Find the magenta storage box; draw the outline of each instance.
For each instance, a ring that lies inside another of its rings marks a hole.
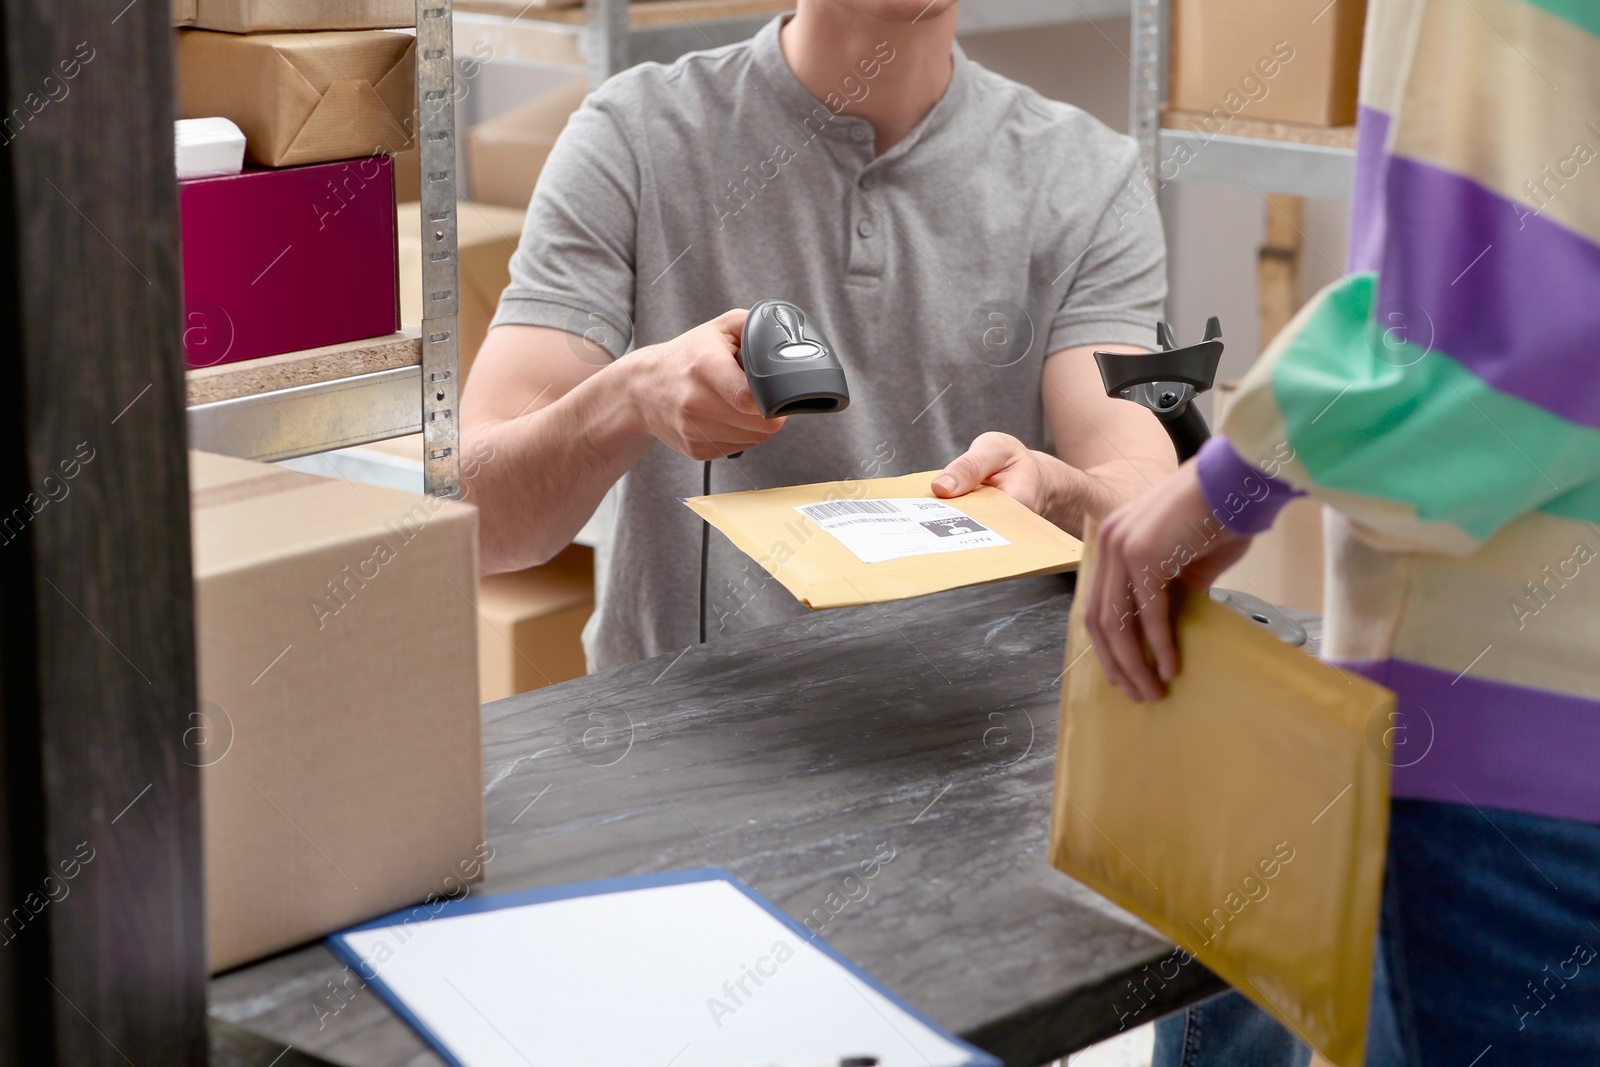
[[[179,182],[184,303],[183,343],[188,368],[199,368],[384,335],[399,329],[395,196],[390,159],[377,157],[291,168],[246,170],[242,174]]]

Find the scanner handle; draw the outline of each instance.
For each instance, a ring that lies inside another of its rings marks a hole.
[[[1156,413],[1173,444],[1179,463],[1192,458],[1211,435],[1208,425],[1194,403],[1190,402],[1167,416]]]

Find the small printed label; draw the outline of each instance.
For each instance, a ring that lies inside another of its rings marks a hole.
[[[923,498],[887,498],[860,500],[844,500],[796,506],[795,510],[806,516],[850,550],[861,562],[874,563],[905,557],[1008,545],[1009,541],[945,501]]]

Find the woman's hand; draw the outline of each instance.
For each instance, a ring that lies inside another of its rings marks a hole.
[[[1088,597],[1083,618],[1108,679],[1134,701],[1160,699],[1180,668],[1174,633],[1175,585],[1183,592],[1203,592],[1248,549],[1250,537],[1232,532],[1213,514],[1204,497],[1194,462],[1187,462],[1149,491],[1114,510],[1100,526],[1091,588],[1077,592]]]

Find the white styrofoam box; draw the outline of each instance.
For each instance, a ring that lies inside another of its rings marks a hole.
[[[242,170],[246,139],[239,127],[228,118],[210,117],[178,120],[175,124],[177,178],[181,180],[236,174]]]

